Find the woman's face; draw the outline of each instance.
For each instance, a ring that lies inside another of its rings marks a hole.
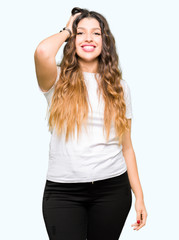
[[[77,30],[76,40],[75,42],[76,48],[76,52],[80,59],[86,62],[90,62],[96,60],[97,58],[100,54],[102,50],[102,42],[101,29],[98,21],[94,18],[84,18],[78,23]]]

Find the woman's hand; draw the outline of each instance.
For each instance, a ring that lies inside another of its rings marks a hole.
[[[141,200],[136,199],[135,205],[135,209],[137,214],[137,219],[136,223],[135,223],[130,226],[134,227],[133,231],[134,230],[138,230],[143,227],[146,223],[147,215],[147,213],[144,202],[145,201]]]
[[[75,15],[71,15],[69,20],[67,24],[66,23],[66,27],[70,29],[73,34],[72,27],[73,23],[77,16],[81,14],[82,13],[76,13]]]

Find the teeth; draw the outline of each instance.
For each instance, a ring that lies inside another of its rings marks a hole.
[[[95,48],[92,46],[85,46],[82,48],[89,50]]]

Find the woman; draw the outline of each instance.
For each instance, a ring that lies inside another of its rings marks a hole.
[[[37,78],[40,89],[46,97],[49,108],[49,113],[48,117],[49,129],[52,133],[49,152],[49,163],[43,199],[43,215],[47,231],[50,239],[57,240],[118,240],[131,207],[132,200],[131,187],[135,197],[136,221],[132,226],[136,231],[145,226],[147,215],[134,152],[131,140],[131,123],[132,113],[130,91],[126,81],[122,79],[122,75],[119,65],[114,38],[104,17],[99,13],[85,9],[73,8],[71,16],[65,28],[58,33],[45,39],[38,45],[34,54]],[[67,42],[64,48],[64,55],[60,65],[56,65],[55,57],[63,42]]]

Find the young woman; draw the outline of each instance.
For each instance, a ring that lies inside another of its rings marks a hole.
[[[136,221],[132,226],[137,231],[145,225],[147,216],[142,189],[139,179],[135,155],[131,140],[131,124],[132,112],[130,90],[126,81],[122,79],[122,75],[119,65],[114,38],[104,17],[99,13],[85,9],[73,8],[71,16],[65,28],[60,32],[49,37],[41,42],[37,47],[34,55],[37,78],[39,87],[45,96],[49,105],[48,117],[49,129],[52,134],[49,149],[49,163],[43,199],[43,217],[50,240],[118,240],[131,207],[132,199],[131,188],[135,196]],[[55,57],[63,42],[67,42],[64,48],[63,57],[60,65],[56,65]]]

